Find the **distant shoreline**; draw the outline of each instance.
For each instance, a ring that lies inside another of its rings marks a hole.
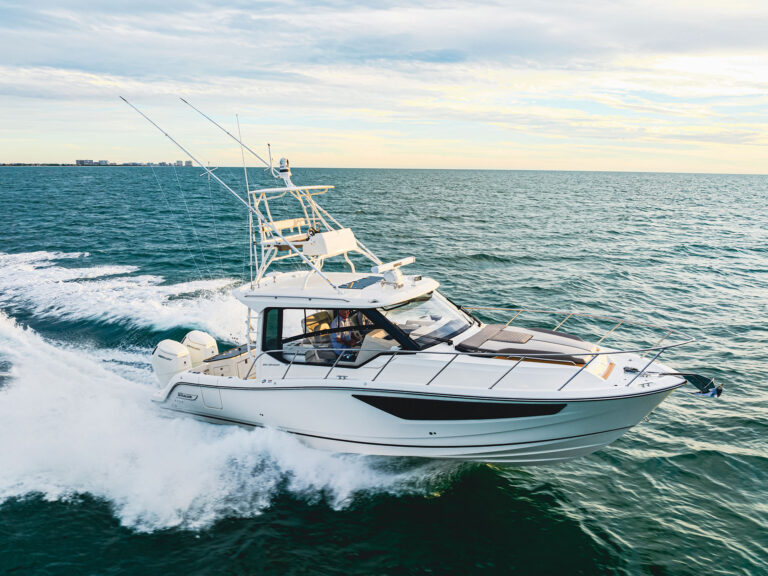
[[[621,174],[646,174],[720,176],[753,176],[766,177],[768,173],[730,172],[693,172],[613,170],[579,170],[557,169],[525,169],[521,168],[513,169],[461,168],[367,168],[301,166],[293,166],[294,169],[329,170],[358,170],[399,171],[448,171],[465,172],[469,171],[476,172],[547,172],[570,173]],[[161,168],[173,167],[178,168],[200,168],[196,166],[180,166],[168,163],[164,164],[158,163],[115,163],[104,165],[80,165],[69,163],[0,163],[0,168],[5,167],[61,167],[94,168],[154,167]],[[219,166],[219,168],[229,168],[242,169],[242,166],[234,165],[230,166]]]
[[[83,165],[72,163],[0,163],[0,167],[69,167],[88,168],[123,167],[175,167],[179,168],[184,167],[191,167],[189,166],[181,166],[168,163],[121,163],[99,164],[91,164]]]

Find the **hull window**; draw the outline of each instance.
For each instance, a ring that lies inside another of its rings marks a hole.
[[[357,399],[394,416],[407,420],[477,420],[515,418],[550,415],[560,412],[567,405],[563,403],[549,403],[545,404],[457,401],[401,397],[361,395],[352,395]]]

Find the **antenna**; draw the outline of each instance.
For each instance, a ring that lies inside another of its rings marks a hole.
[[[243,164],[245,181],[246,187],[246,194],[248,195],[249,190],[248,179],[248,175],[245,162],[243,145],[241,140],[237,140],[240,142],[241,156]],[[238,135],[241,139],[241,135],[239,119],[239,115],[236,114],[236,119],[238,130]],[[250,204],[250,198],[249,201]]]
[[[268,168],[271,174],[274,178],[278,178],[279,176],[275,172],[275,170],[273,166],[273,163],[271,151],[271,144],[267,143],[268,152],[269,156],[269,166]]]
[[[271,169],[271,162],[269,163],[266,161],[258,154],[233,135],[221,125],[183,98],[180,97],[180,100],[189,106],[220,129],[237,142],[254,156],[260,160],[264,164]]]
[[[286,238],[274,224],[271,220],[266,219],[257,207],[253,207],[236,192],[224,182],[157,124],[135,106],[128,101],[124,97],[120,96],[121,99],[156,128],[183,152],[224,188],[229,192],[252,213],[256,215],[260,223],[269,227],[274,235],[280,238],[295,253],[301,258],[301,260],[320,276],[340,295],[340,291],[327,276],[300,251],[296,245]]]

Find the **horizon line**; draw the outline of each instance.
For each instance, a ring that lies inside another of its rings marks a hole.
[[[756,172],[702,172],[680,171],[646,170],[590,170],[556,169],[502,168],[437,168],[421,167],[417,168],[407,167],[353,167],[331,166],[299,166],[293,165],[291,169],[330,170],[381,170],[404,171],[465,171],[488,172],[552,172],[573,173],[660,174],[742,176],[768,176],[768,173]],[[191,168],[200,169],[198,165],[188,166],[161,165],[145,163],[136,163],[132,165],[128,163],[116,163],[109,165],[77,165],[73,163],[55,163],[51,162],[31,163],[0,163],[0,168],[28,168],[32,167],[45,168],[76,168],[80,169],[89,168]],[[243,169],[243,165],[221,165],[216,168]],[[249,169],[263,169],[258,166],[248,166]]]

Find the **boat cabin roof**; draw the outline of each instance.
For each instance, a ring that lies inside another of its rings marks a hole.
[[[332,286],[316,273],[304,271],[283,273],[270,273],[252,288],[249,284],[234,291],[235,296],[245,305],[256,310],[274,307],[291,308],[352,308],[356,309],[375,308],[401,303],[432,292],[439,287],[439,283],[431,278],[404,274],[402,286],[385,283],[383,276],[369,272],[324,272],[325,276],[337,287]]]

